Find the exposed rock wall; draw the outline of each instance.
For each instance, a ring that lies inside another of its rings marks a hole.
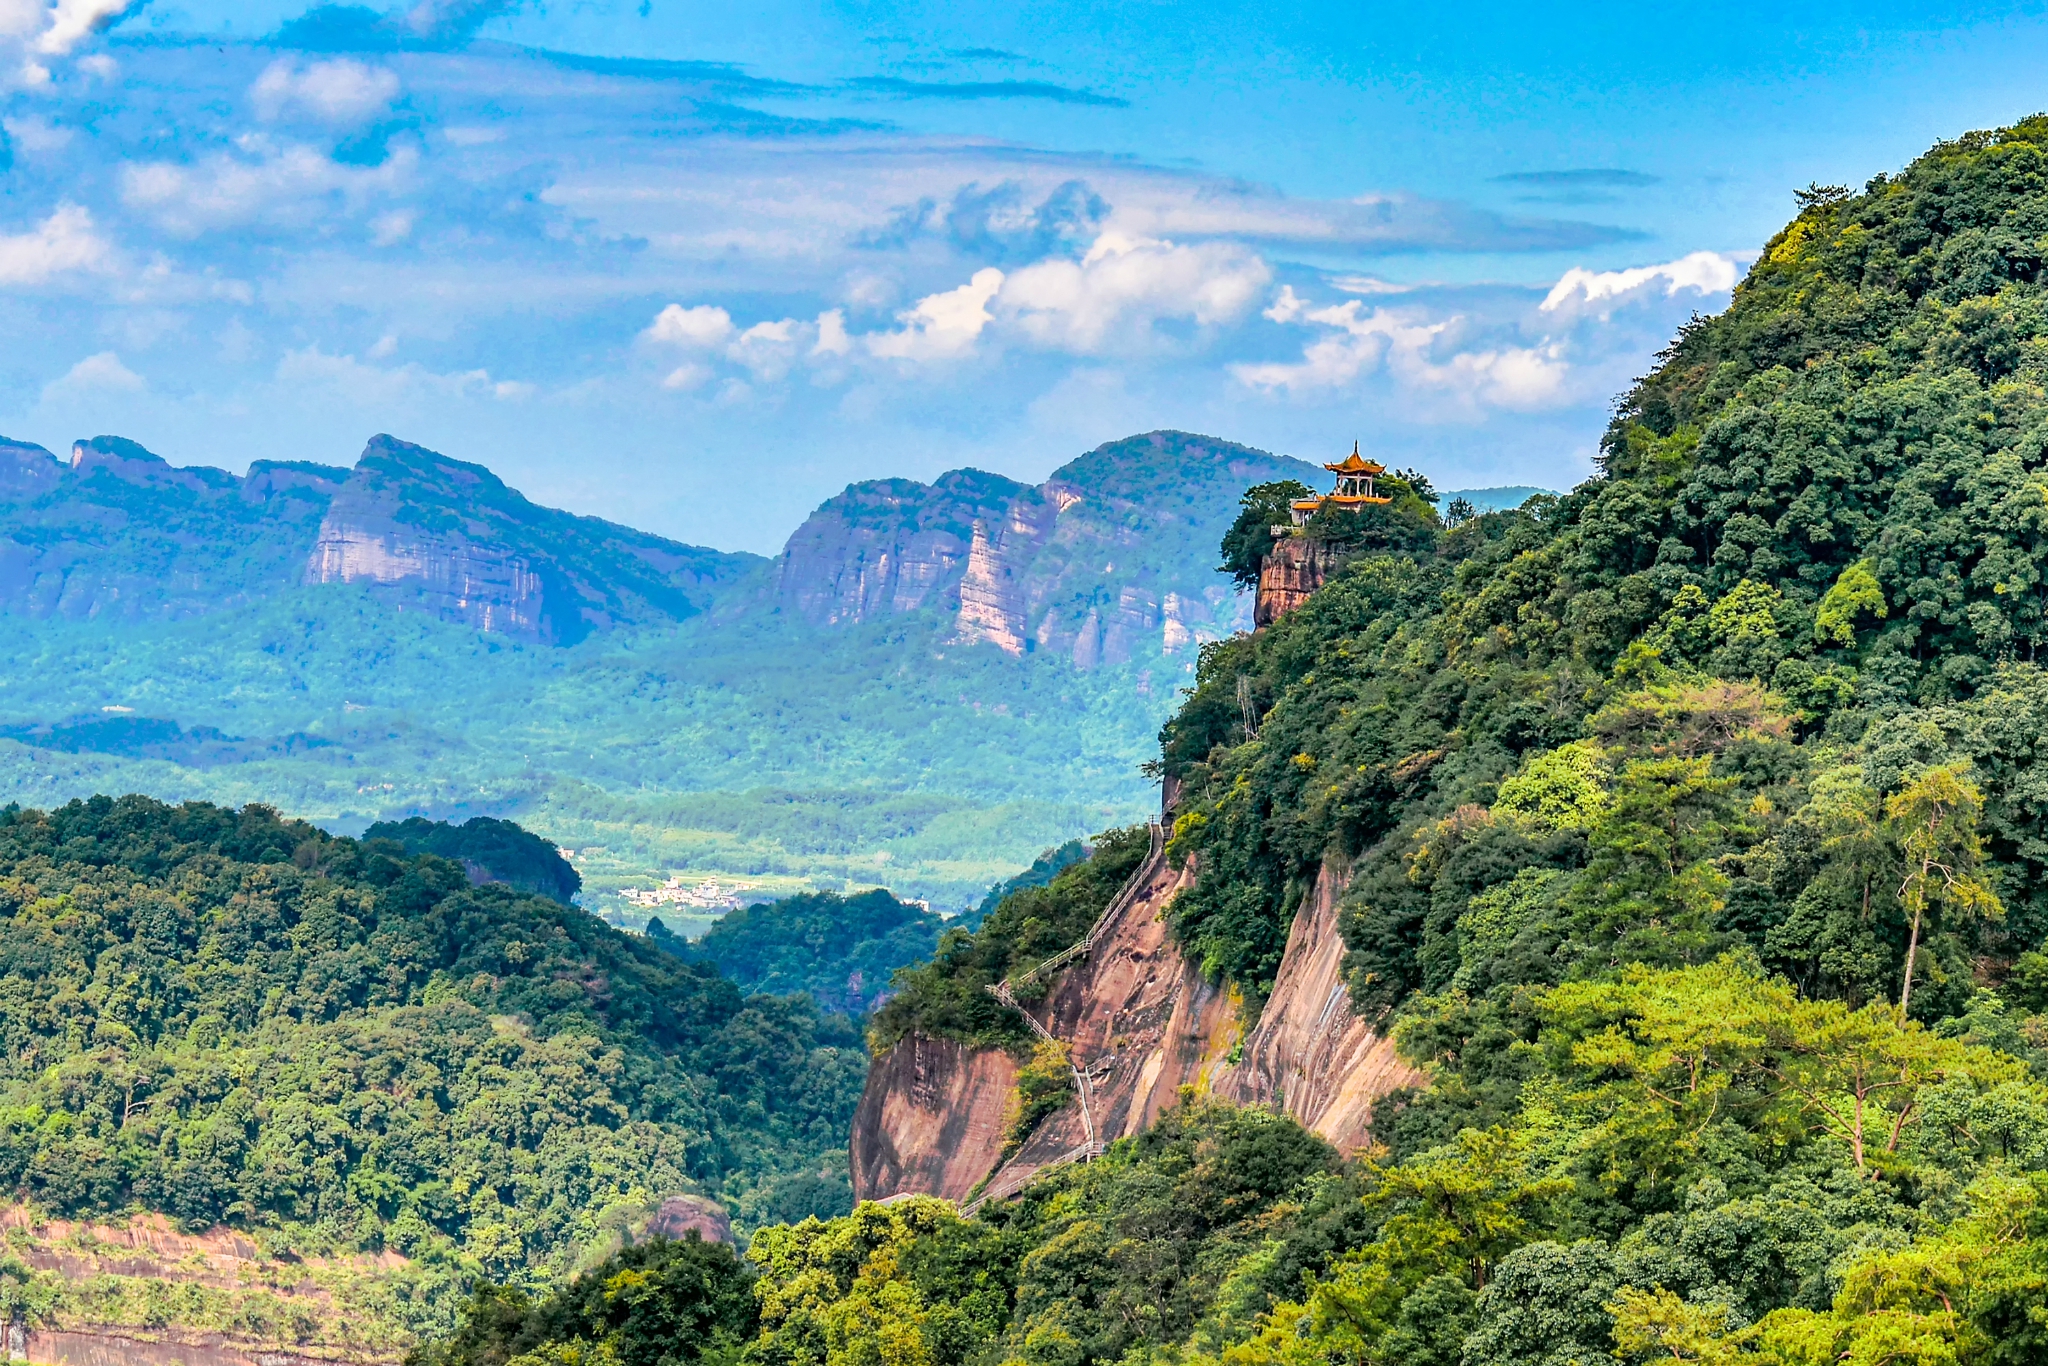
[[[1281,1109],[1347,1154],[1365,1146],[1374,1101],[1399,1087],[1420,1084],[1423,1077],[1400,1060],[1391,1042],[1352,1013],[1343,968],[1345,949],[1338,926],[1338,907],[1349,871],[1326,861],[1294,919],[1274,989],[1257,1026],[1246,1040],[1238,1063],[1215,1079],[1215,1094],[1238,1103]]]
[[[851,1179],[857,1197],[868,1200],[901,1193],[925,1193],[961,1201],[995,1165],[1001,1153],[1006,1112],[1018,1071],[1018,1062],[1002,1050],[974,1049],[960,1043],[911,1034],[873,1063],[854,1119],[851,1141]]]
[[[1188,1086],[1240,1103],[1283,1110],[1348,1154],[1365,1144],[1373,1101],[1420,1078],[1394,1055],[1392,1044],[1351,1013],[1342,973],[1344,948],[1336,919],[1346,871],[1327,863],[1296,916],[1272,995],[1256,1030],[1241,1042],[1237,1002],[1201,977],[1168,934],[1164,913],[1173,896],[1193,881],[1194,869],[1174,870],[1161,855],[1141,869],[1142,889],[1106,927],[1090,956],[1062,970],[1044,999],[1025,1008],[1070,1047],[1072,1060],[1088,1079],[1094,1137],[1104,1143],[1143,1131]],[[1088,1129],[1077,1103],[1046,1119],[1002,1169],[994,1170],[1017,1063],[1006,1053],[908,1038],[872,1067],[856,1121],[853,1150],[855,1192],[863,1200],[914,1191],[960,1199],[988,1176],[987,1192],[1004,1195],[1088,1140]]]
[[[1205,1089],[1238,1039],[1237,1009],[1230,997],[1202,978],[1171,941],[1162,912],[1175,894],[1193,881],[1192,869],[1174,870],[1162,855],[1142,868],[1143,889],[1105,929],[1092,954],[1060,972],[1045,1000],[1028,1008],[1052,1034],[1068,1044],[1072,1061],[1089,1079],[1094,1137],[1103,1144],[1144,1131],[1176,1100],[1183,1085]],[[1079,1105],[1071,1104],[1042,1123],[990,1183],[990,1191],[1013,1190],[1040,1167],[1081,1146],[1088,1136]]]
[[[344,471],[313,465],[258,462],[246,478],[206,467],[176,467],[131,441],[105,437],[75,443],[66,462],[37,445],[0,441],[0,609],[33,617],[178,619],[248,602],[291,585]]]
[[[776,595],[782,606],[819,625],[852,625],[933,605],[957,612],[960,586],[979,528],[1006,526],[1012,505],[1030,492],[1029,486],[976,469],[947,472],[929,486],[906,478],[857,483],[820,506],[788,540],[777,568]],[[996,578],[1000,563],[985,553],[981,572]]]
[[[241,1344],[223,1335],[162,1329],[81,1328],[73,1330],[38,1329],[27,1334],[21,1358],[35,1366],[330,1366],[336,1362],[378,1359],[329,1356],[297,1351],[279,1351],[269,1345]]]
[[[928,485],[902,478],[856,484],[822,506],[791,538],[777,569],[776,598],[783,608],[820,625],[849,625],[899,613],[932,610],[952,616],[955,640],[1064,657],[1083,670],[1118,664],[1150,652],[1179,653],[1248,626],[1250,604],[1213,568],[1215,548],[1247,484],[1300,475],[1301,463],[1183,433],[1158,432],[1105,446],[1062,467],[1035,487],[974,470],[953,470]]]
[[[375,437],[328,507],[302,573],[308,584],[348,583],[371,586],[389,601],[483,631],[554,644],[571,644],[601,629],[684,619],[706,606],[709,590],[744,573],[754,561],[668,541],[607,522],[534,505],[487,470],[386,436]]]
[[[1253,616],[1255,628],[1264,628],[1301,605],[1328,580],[1341,562],[1336,548],[1325,542],[1301,536],[1286,535],[1276,538],[1271,552],[1262,559]]]
[[[761,567],[760,559],[687,546],[620,526],[533,505],[487,470],[385,436],[372,439],[353,471],[301,462],[257,461],[243,477],[205,466],[178,467],[129,440],[101,437],[75,444],[66,462],[37,446],[0,439],[0,609],[36,617],[177,619],[263,599],[304,584],[359,583],[391,603],[491,632],[563,644],[618,624],[654,624],[690,616],[707,606],[714,592]]]

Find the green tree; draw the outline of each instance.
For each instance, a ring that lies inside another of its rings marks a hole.
[[[1256,587],[1263,559],[1272,549],[1272,527],[1291,525],[1291,502],[1315,497],[1315,491],[1297,480],[1288,479],[1255,485],[1245,491],[1240,503],[1240,511],[1223,538],[1221,545],[1222,562],[1217,571],[1228,575],[1240,589],[1248,591]]]
[[[1983,808],[1983,796],[1958,766],[1934,766],[1919,774],[1902,790],[1886,800],[1886,817],[1901,848],[1906,870],[1898,894],[1911,922],[1898,1007],[1902,1019],[1908,1012],[1923,923],[1934,916],[1949,924],[1970,917],[1998,918],[2004,914],[1998,898],[1977,874],[1984,854],[1978,826]]]

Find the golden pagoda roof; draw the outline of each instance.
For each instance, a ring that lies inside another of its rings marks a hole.
[[[1362,474],[1370,476],[1385,474],[1385,467],[1360,455],[1356,441],[1352,452],[1343,462],[1323,465],[1325,469],[1338,474]]]

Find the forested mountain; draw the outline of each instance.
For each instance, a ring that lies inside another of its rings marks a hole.
[[[66,463],[40,447],[0,438],[0,612],[35,619],[176,620],[277,596],[301,584],[362,583],[382,602],[519,639],[571,644],[597,629],[680,620],[703,610],[716,590],[753,570],[759,559],[694,547],[531,504],[486,469],[381,435],[371,439],[353,471],[303,462],[256,462],[243,477],[205,466],[176,467],[134,442],[107,435],[76,443]]]
[[[313,1259],[342,1310],[340,1324],[225,1322],[202,1288],[139,1309],[97,1283],[41,1282],[41,1312],[106,1323],[109,1310],[285,1343],[338,1333],[380,1355],[420,1333],[447,1328],[472,1279],[543,1283],[609,1251],[672,1197],[703,1193],[725,1202],[743,1227],[847,1207],[843,1139],[865,1066],[853,1024],[800,998],[748,995],[728,980],[552,899],[490,881],[474,887],[459,864],[387,840],[340,840],[268,810],[100,798],[45,812],[6,807],[0,829],[0,1183],[48,1217],[93,1220],[154,1211],[195,1232],[226,1222],[275,1257]],[[371,1263],[337,1279],[333,1267],[367,1256]]]
[[[757,1238],[753,1361],[856,1361],[1550,1366],[1601,1361],[2020,1363],[2048,1357],[2048,799],[2037,754],[2047,728],[2048,508],[2048,119],[1946,143],[1859,191],[1812,187],[1720,315],[1691,323],[1617,407],[1597,477],[1566,496],[1445,523],[1418,486],[1389,481],[1392,504],[1310,522],[1338,570],[1268,630],[1205,647],[1196,690],[1164,729],[1161,768],[1179,787],[1167,854],[1189,880],[1167,908],[1176,953],[1233,993],[1247,1027],[1266,1008],[1298,909],[1341,867],[1342,998],[1393,1037],[1424,1083],[1378,1105],[1370,1144],[1346,1165],[1290,1120],[1187,1099],[1156,1127],[960,1219],[950,1205],[912,1200]],[[1082,931],[1133,850],[1105,839],[1094,888],[1074,870],[1017,897],[911,977],[874,1037],[1026,1049],[980,987]],[[1010,1071],[1019,1108],[1065,1066],[1036,1056]],[[1252,489],[1234,539],[1258,545],[1276,500]]]

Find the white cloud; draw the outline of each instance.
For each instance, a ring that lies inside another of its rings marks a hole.
[[[502,401],[524,399],[535,393],[535,387],[525,382],[493,380],[486,369],[447,373],[434,372],[415,362],[391,368],[367,364],[351,354],[330,354],[315,345],[285,352],[277,365],[276,379],[297,389],[325,389],[356,405],[400,404],[424,398],[439,399],[487,396]],[[368,354],[378,355],[381,347],[373,347]]]
[[[842,313],[834,309],[812,323],[793,318],[757,322],[741,331],[726,310],[717,306],[669,304],[640,336],[642,341],[694,352],[704,359],[687,361],[671,370],[662,381],[664,389],[694,390],[715,374],[705,360],[716,357],[746,368],[758,381],[781,381],[803,355],[836,355],[850,348]]]
[[[713,377],[713,371],[707,366],[693,362],[687,362],[669,372],[660,383],[662,388],[674,391],[687,391],[696,389]]]
[[[759,323],[745,330],[727,349],[728,357],[751,371],[757,379],[771,382],[783,378],[788,372],[810,327],[793,319]]]
[[[47,56],[65,56],[82,41],[103,29],[130,7],[132,0],[57,0],[45,12],[47,23],[34,43],[35,52]]]
[[[1445,358],[1438,355],[1462,318],[1429,319],[1413,310],[1366,309],[1359,299],[1311,310],[1286,288],[1265,315],[1275,320],[1328,329],[1305,347],[1299,363],[1234,364],[1229,370],[1238,381],[1256,389],[1297,393],[1345,388],[1382,369],[1404,388],[1442,392],[1470,405],[1522,410],[1548,406],[1562,397],[1570,367],[1563,345],[1549,338],[1530,346],[1496,346],[1453,351]]]
[[[833,309],[821,314],[816,321],[817,340],[812,350],[812,356],[844,356],[852,350],[852,341],[846,329],[843,310]]]
[[[315,62],[302,68],[291,59],[280,59],[270,64],[252,86],[250,96],[261,118],[273,120],[293,111],[337,127],[357,124],[387,109],[400,90],[399,76],[391,70],[346,58]]]
[[[1732,291],[1740,273],[1737,257],[1710,251],[1698,251],[1672,262],[1616,271],[1596,272],[1574,267],[1558,280],[1540,306],[1543,312],[1554,312],[1576,305],[1624,300],[1628,296],[1661,284],[1663,297],[1673,296],[1686,288],[1704,296]]]
[[[1295,293],[1291,285],[1283,285],[1270,306],[1262,312],[1262,316],[1274,322],[1284,324],[1294,322],[1308,310],[1308,302]]]
[[[273,145],[261,136],[242,138],[242,148],[252,159],[220,154],[192,167],[169,162],[131,164],[122,171],[122,195],[129,206],[153,216],[165,229],[187,236],[260,221],[301,222],[325,217],[317,212],[339,199],[349,209],[368,199],[394,196],[408,187],[419,162],[416,148],[397,146],[380,166],[349,167],[304,144]]]
[[[88,357],[78,362],[63,376],[46,386],[42,395],[46,399],[110,392],[138,392],[146,387],[145,381],[122,363],[115,352],[105,351]]]
[[[96,231],[89,211],[79,205],[61,205],[32,232],[16,235],[0,235],[0,286],[39,284],[63,273],[103,268],[110,261],[111,247]]]
[[[956,289],[926,296],[910,309],[896,315],[904,327],[895,332],[871,334],[864,339],[869,352],[880,357],[910,360],[950,359],[967,353],[993,318],[987,307],[1004,285],[1003,271],[985,267]]]
[[[388,211],[370,220],[373,244],[380,247],[392,246],[410,236],[417,219],[416,213],[410,209]]]
[[[998,308],[1038,343],[1089,354],[1148,331],[1160,319],[1188,319],[1202,325],[1231,322],[1244,314],[1270,279],[1270,269],[1257,254],[1231,243],[1208,243],[1189,246],[1104,232],[1081,261],[1052,259],[1019,269],[1002,283]]]
[[[697,305],[686,308],[678,304],[670,304],[663,308],[642,336],[647,341],[708,350],[723,345],[731,338],[735,330],[730,314],[723,308],[707,305]]]
[[[0,126],[19,150],[33,154],[59,150],[71,142],[73,135],[72,129],[55,124],[43,117],[25,117],[0,119]]]

